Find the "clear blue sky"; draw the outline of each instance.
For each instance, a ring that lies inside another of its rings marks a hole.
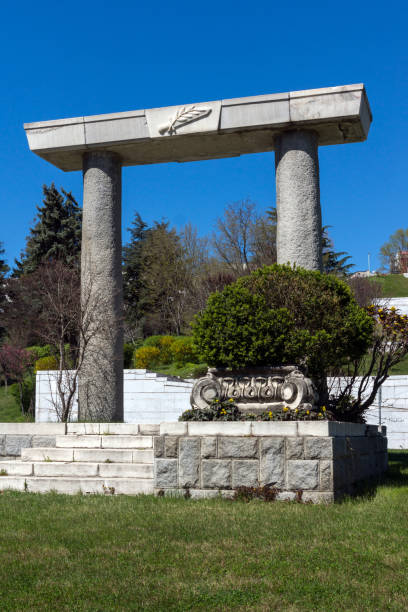
[[[341,3],[323,2],[224,1],[154,2],[86,0],[22,2],[3,2],[0,34],[2,85],[0,100],[0,167],[1,209],[0,239],[4,244],[9,265],[20,253],[42,195],[42,184],[54,182],[82,200],[82,173],[64,173],[28,151],[23,122],[121,111],[201,101],[365,82],[374,120],[366,143],[320,148],[321,196],[324,224],[331,225],[336,249],[350,252],[357,269],[367,268],[367,253],[371,251],[373,267],[377,266],[379,246],[399,227],[407,227],[408,106],[407,33],[408,8],[405,2],[345,1]],[[149,222],[164,217],[178,227],[191,220],[202,234],[209,232],[226,203],[250,196],[263,209],[275,204],[274,153],[268,153],[224,160],[126,168],[123,172],[123,228],[128,227],[136,210]]]

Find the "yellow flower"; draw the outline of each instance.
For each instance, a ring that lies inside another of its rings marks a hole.
[[[306,414],[309,415],[310,413],[309,409],[308,411],[307,409]]]
[[[287,412],[288,411],[288,407],[286,405],[283,409],[284,412]]]
[[[324,405],[322,408],[323,413],[324,412],[326,411],[326,407]]]
[[[227,401],[232,402],[235,400],[232,398],[231,398]]]
[[[271,417],[272,415],[272,411],[269,411],[268,416]]]
[[[322,417],[323,415],[320,411],[318,414],[319,417]]]

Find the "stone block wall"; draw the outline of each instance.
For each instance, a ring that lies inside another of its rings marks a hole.
[[[56,435],[65,435],[66,427],[65,423],[0,423],[0,458],[21,457],[21,449],[25,448],[46,447],[55,447],[56,443]]]
[[[387,441],[384,429],[369,425],[321,422],[194,422],[161,424],[160,435],[154,438],[154,460],[155,494],[185,494],[187,490],[190,497],[232,496],[238,487],[259,487],[268,486],[276,490],[276,500],[300,499],[305,502],[330,502],[347,494],[353,494],[361,481],[379,477],[387,468]]]

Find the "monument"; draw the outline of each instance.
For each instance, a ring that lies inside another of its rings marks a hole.
[[[96,297],[96,317],[104,318],[109,324],[100,326],[85,359],[79,385],[80,418],[101,417],[100,401],[94,392],[97,388],[104,399],[103,420],[123,421],[123,346],[121,268],[121,167],[142,164],[194,161],[272,151],[276,151],[276,181],[278,218],[277,241],[278,263],[289,263],[316,270],[321,268],[321,221],[318,154],[318,146],[359,142],[366,140],[372,118],[364,86],[359,84],[343,86],[232,99],[110,114],[63,119],[25,124],[30,150],[64,171],[83,171],[84,184],[82,257],[81,261],[82,293],[87,295],[90,290]],[[101,354],[103,358],[104,368],[97,365]]]

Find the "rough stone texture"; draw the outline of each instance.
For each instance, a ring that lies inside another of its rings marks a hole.
[[[315,460],[295,460],[287,462],[287,488],[295,490],[313,490],[318,488],[319,484],[319,477],[318,472],[319,462]]]
[[[217,455],[217,437],[204,437],[201,441],[201,456],[204,458],[215,458]]]
[[[322,503],[332,503],[335,497],[333,492],[322,492],[304,491],[300,500],[305,503],[311,503],[315,504]]]
[[[31,443],[32,448],[33,447],[56,447],[56,436],[55,436],[33,435]]]
[[[0,435],[0,456],[4,456],[6,454],[5,452],[5,448],[6,436],[4,435]]]
[[[162,436],[157,436],[155,437],[154,438],[154,457],[158,458],[163,457],[164,457],[165,453],[165,438]]]
[[[301,437],[292,438],[288,437],[286,440],[286,459],[303,459],[304,455],[304,447],[303,438]]]
[[[332,438],[323,438],[316,437],[312,438],[305,438],[305,459],[331,459],[333,455],[333,442]]]
[[[284,448],[284,438],[271,437],[269,438],[264,438],[260,440],[260,454],[261,458],[260,463],[260,484],[282,488],[284,485],[284,469],[285,465]]]
[[[258,453],[258,441],[256,437],[220,437],[218,444],[218,457],[223,458],[231,457],[232,458],[248,458],[257,457]]]
[[[320,463],[320,489],[324,491],[331,490],[333,489],[332,461],[328,460],[321,460]]]
[[[240,486],[257,487],[259,484],[259,462],[256,460],[236,460],[232,462],[232,487],[235,488]]]
[[[203,488],[214,489],[212,488],[223,489],[227,489],[231,488],[231,461],[227,460],[202,460],[202,484]]]
[[[177,459],[156,459],[155,464],[155,486],[161,488],[159,487],[168,488],[178,488]]]
[[[28,435],[6,435],[5,452],[5,456],[20,456],[22,448],[30,448],[32,436]]]
[[[166,457],[172,458],[176,458],[178,455],[178,442],[179,438],[175,436],[166,436],[165,439],[165,453]]]
[[[300,130],[294,130],[280,133],[275,140],[276,150],[276,189],[278,224],[277,229],[277,261],[281,264],[289,263],[311,270],[322,270],[321,219],[318,153],[318,137],[314,131]]]
[[[278,492],[275,499],[278,501],[294,501],[296,498],[296,493],[292,491],[282,491]]]
[[[201,443],[200,438],[180,438],[179,459],[179,486],[183,488],[197,487],[199,483],[200,469],[200,449]]]
[[[106,151],[85,153],[83,164],[84,187],[81,265],[81,283],[82,301],[89,316],[91,311],[95,321],[90,328],[88,344],[79,378],[79,414],[81,420],[98,421],[123,421],[123,324],[122,320],[123,306],[121,256],[121,160],[117,154]]]

